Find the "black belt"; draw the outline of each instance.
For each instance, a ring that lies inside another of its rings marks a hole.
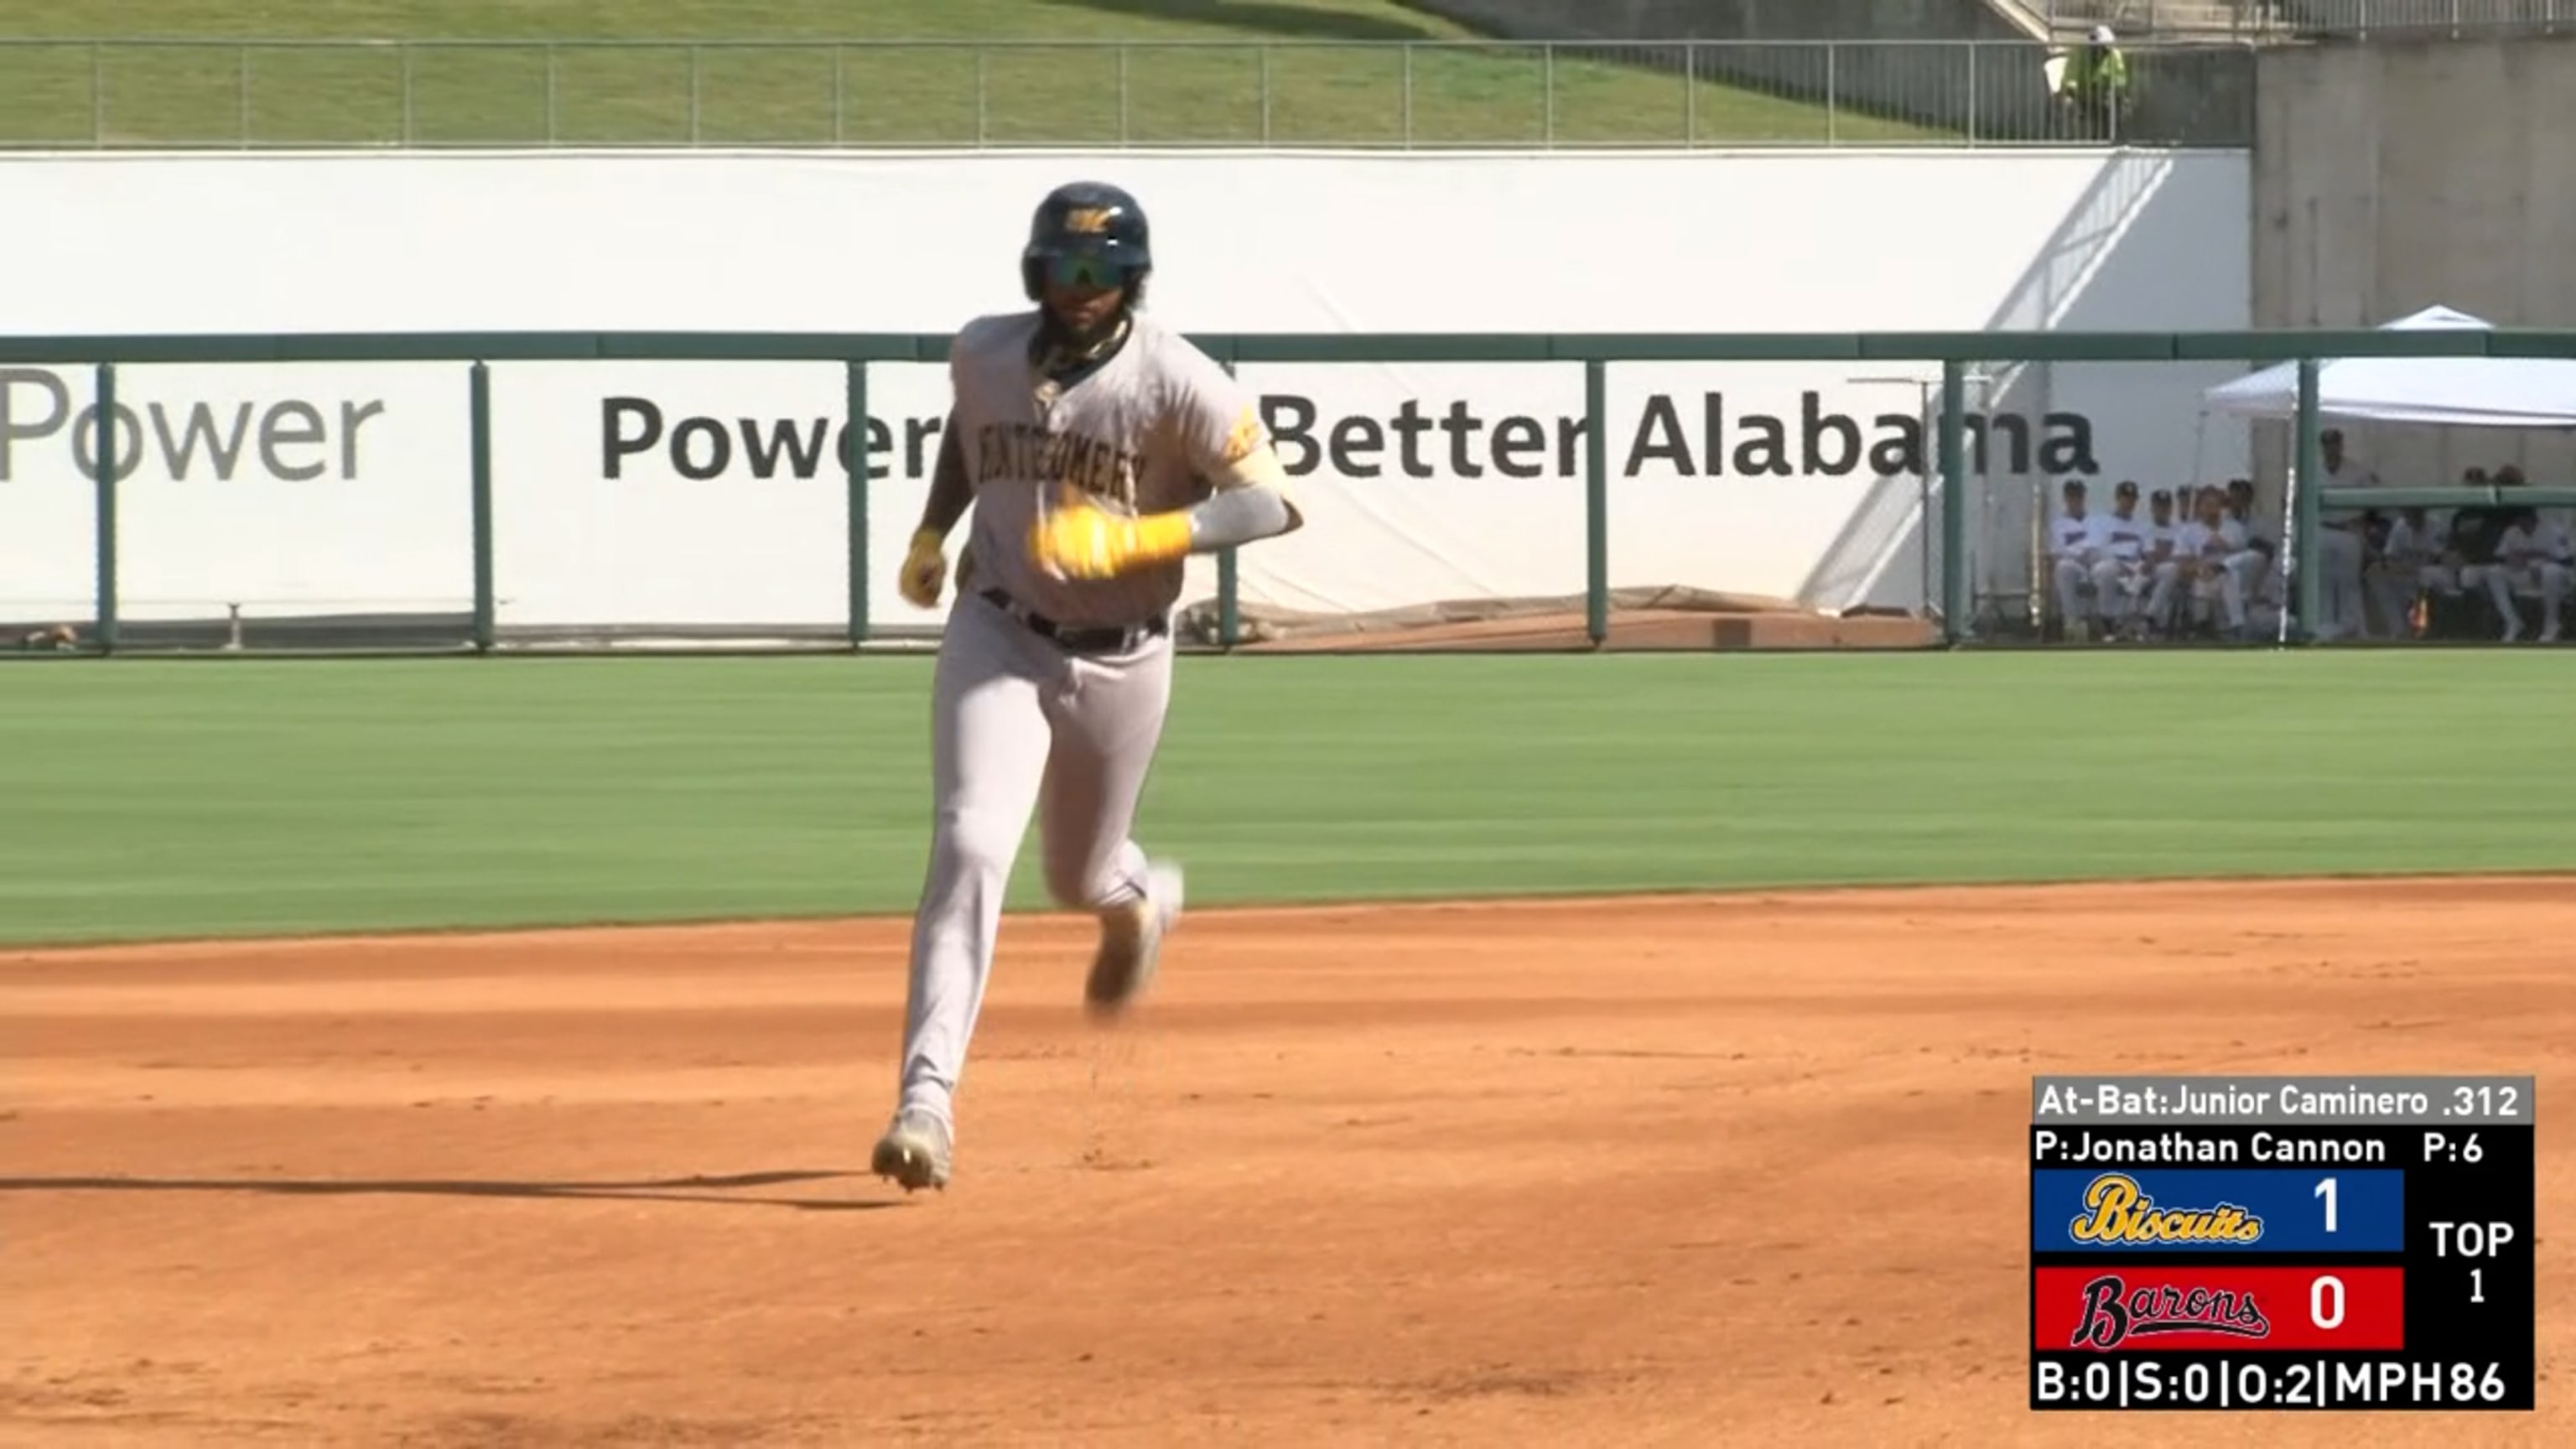
[[[1066,626],[1026,608],[998,587],[982,590],[979,596],[1033,632],[1048,639],[1070,653],[1125,653],[1169,632],[1168,619],[1158,618],[1130,625]]]

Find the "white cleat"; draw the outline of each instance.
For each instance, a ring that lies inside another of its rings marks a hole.
[[[946,1123],[925,1110],[899,1111],[873,1149],[871,1169],[876,1175],[894,1180],[909,1193],[926,1187],[943,1190],[950,1178],[953,1157],[952,1138]]]
[[[1102,915],[1102,940],[1086,983],[1086,1006],[1096,1018],[1115,1017],[1144,993],[1155,975],[1161,945],[1182,912],[1185,879],[1179,866],[1168,862],[1153,862],[1148,865],[1146,894],[1138,900]]]

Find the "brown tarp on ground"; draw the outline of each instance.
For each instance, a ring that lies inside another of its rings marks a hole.
[[[1579,595],[1443,601],[1369,612],[1311,612],[1248,604],[1239,609],[1239,647],[1264,652],[1489,649],[1547,650],[1589,647],[1585,596]],[[1894,610],[1827,614],[1776,597],[1716,592],[1679,585],[1611,590],[1608,647],[1615,649],[1874,648],[1927,647],[1939,639],[1934,625]],[[1176,622],[1182,640],[1203,646],[1221,643],[1221,617],[1217,601],[1204,599],[1181,610]]]

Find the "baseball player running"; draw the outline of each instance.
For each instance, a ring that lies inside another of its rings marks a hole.
[[[1098,915],[1102,938],[1085,987],[1093,1014],[1114,1017],[1143,991],[1183,904],[1183,873],[1172,862],[1148,859],[1131,836],[1139,795],[1160,740],[1173,669],[1168,616],[1181,590],[1185,556],[1281,535],[1301,525],[1282,467],[1244,392],[1202,350],[1140,313],[1151,264],[1147,218],[1132,196],[1113,186],[1077,182],[1052,191],[1036,209],[1021,266],[1031,310],[975,318],[953,340],[949,363],[953,399],[927,501],[899,579],[908,602],[934,608],[948,576],[944,539],[974,505],[933,683],[932,740],[935,810],[927,874],[913,932],[898,1108],[872,1156],[872,1170],[910,1190],[945,1187],[952,1172],[956,1093],[991,968],[1005,886],[1033,811],[1040,815],[1045,884],[1058,904]]]

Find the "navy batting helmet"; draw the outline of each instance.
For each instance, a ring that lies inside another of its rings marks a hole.
[[[1053,190],[1036,208],[1021,264],[1026,295],[1036,301],[1051,276],[1067,282],[1124,288],[1131,306],[1140,300],[1151,265],[1148,222],[1135,197],[1117,186],[1093,182],[1073,182]]]

